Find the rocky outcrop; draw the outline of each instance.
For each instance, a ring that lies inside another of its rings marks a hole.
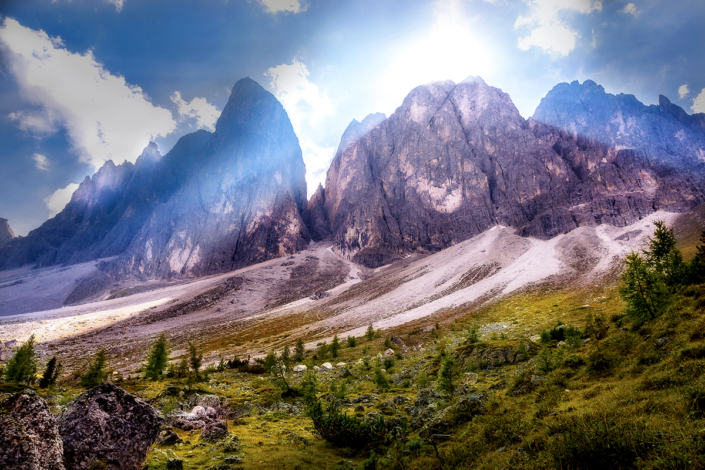
[[[65,470],[62,460],[63,452],[63,445],[58,430],[56,420],[50,411],[47,403],[33,392],[21,392],[0,402],[0,468],[18,470]]]
[[[159,434],[164,419],[155,409],[121,389],[111,384],[103,384],[83,393],[70,404],[62,413],[59,419],[59,432],[63,440],[64,462],[67,470],[83,470],[97,467],[115,470],[138,470],[142,468],[148,450]]]
[[[476,77],[462,83],[440,82],[415,88],[391,117],[383,121],[371,120],[368,127],[359,133],[360,124],[353,122],[343,138],[327,175],[325,189],[316,197],[323,200],[324,215],[315,219],[320,224],[328,220],[337,252],[370,268],[386,264],[411,251],[437,251],[482,232],[495,225],[515,226],[521,234],[549,238],[580,226],[606,223],[623,226],[659,209],[682,211],[705,199],[705,172],[690,149],[702,131],[673,117],[674,111],[662,111],[672,125],[680,125],[689,143],[671,145],[671,159],[649,157],[638,149],[626,148],[619,141],[584,138],[579,128],[575,134],[536,119],[523,119],[507,94]],[[598,115],[586,126],[598,134],[607,115]],[[313,200],[308,212],[313,213],[322,203]],[[674,134],[665,135],[664,140],[680,138]],[[687,167],[687,173],[675,171]]]
[[[7,219],[0,218],[0,246],[4,245],[11,240],[15,238],[15,235],[9,224]]]
[[[216,126],[216,131],[197,157],[199,165],[175,194],[155,209],[121,258],[104,268],[114,276],[164,277],[198,275],[225,271],[292,253],[305,247],[309,235],[300,214],[304,209],[306,191],[305,168],[297,138],[286,113],[277,99],[252,80],[244,79],[237,82]]]

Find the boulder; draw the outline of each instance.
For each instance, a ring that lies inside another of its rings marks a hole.
[[[391,349],[387,349],[384,353],[385,358],[386,357],[390,357],[394,356],[395,353],[394,350],[390,348]]]
[[[299,365],[294,366],[293,371],[297,373],[305,373],[307,370],[308,369],[306,365],[299,364]]]
[[[285,413],[293,415],[297,415],[301,413],[298,407],[282,402],[276,402],[269,408],[270,412],[276,412]]]
[[[63,444],[57,426],[56,420],[50,411],[46,402],[32,391],[25,391],[0,401],[0,468],[18,470],[65,470],[62,460],[63,454]]]
[[[164,420],[154,408],[113,384],[103,384],[84,392],[63,411],[58,422],[59,432],[63,440],[64,462],[67,470],[84,470],[98,466],[112,470],[141,470],[148,450],[158,436]]]
[[[344,362],[340,362],[336,364],[336,367],[341,368],[347,367],[345,366],[348,365]]]
[[[223,421],[213,421],[207,423],[204,428],[202,432],[200,437],[200,441],[204,441],[213,442],[220,440],[227,436],[227,422]]]
[[[332,364],[328,362],[326,362],[321,365],[321,367],[322,369],[327,370],[332,370],[333,368]]]
[[[162,446],[170,446],[184,442],[177,434],[170,430],[166,430],[161,432],[157,440],[156,444]]]

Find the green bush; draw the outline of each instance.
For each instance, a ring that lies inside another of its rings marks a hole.
[[[357,343],[357,341],[355,337],[353,336],[348,336],[346,340],[349,348],[353,348],[356,347]]]
[[[338,402],[334,399],[327,410],[324,410],[320,401],[316,400],[308,410],[308,415],[312,419],[314,427],[321,437],[334,446],[339,447],[364,448],[373,445],[385,444],[392,436],[386,429],[384,418],[380,416],[377,420],[371,423],[366,423],[356,417],[347,415],[341,411]]]
[[[374,373],[374,382],[380,390],[384,391],[390,388],[390,384],[386,374],[382,372],[380,368],[375,368]]]

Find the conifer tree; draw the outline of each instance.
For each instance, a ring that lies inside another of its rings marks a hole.
[[[57,361],[56,357],[52,357],[47,364],[45,371],[42,378],[39,383],[39,388],[47,388],[51,386],[55,385],[61,371],[62,367],[61,363]]]
[[[13,356],[8,362],[5,369],[4,375],[7,382],[11,382],[32,384],[37,370],[37,363],[35,357],[35,337],[33,334],[23,345],[18,348]]]
[[[147,362],[145,368],[145,377],[154,381],[158,380],[167,367],[168,363],[169,349],[166,337],[164,333],[162,333],[153,345],[147,357]]]
[[[375,331],[371,322],[368,327],[364,336],[367,341],[371,341],[374,339],[375,335]]]
[[[305,352],[305,347],[303,342],[301,338],[300,337],[297,341],[294,351],[294,360],[298,362],[299,362],[303,361]]]
[[[189,341],[188,343],[189,347],[189,363],[192,370],[196,377],[196,378],[200,378],[200,368],[202,364],[203,355],[201,354],[199,355],[197,350],[194,344]]]
[[[341,347],[337,334],[335,334],[329,349],[333,358],[337,358],[338,356],[338,351],[339,351]]]
[[[105,349],[101,348],[96,354],[93,361],[88,370],[81,378],[80,382],[82,386],[87,388],[102,384],[108,376],[108,370],[107,355]]]
[[[289,363],[291,354],[290,349],[288,345],[286,345],[283,350],[281,354],[280,358],[284,363],[285,365]]]

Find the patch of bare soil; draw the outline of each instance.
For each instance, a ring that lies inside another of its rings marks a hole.
[[[131,326],[136,326],[150,324],[155,322],[209,309],[229,294],[240,289],[244,281],[242,277],[235,276],[228,278],[217,286],[206,291],[185,302],[178,303],[161,311],[153,312],[147,311],[126,322]]]
[[[350,270],[346,264],[339,259],[327,262],[323,265],[318,257],[308,255],[302,264],[297,265],[290,261],[282,264],[282,266],[289,266],[294,265],[287,280],[272,287],[269,294],[273,301],[266,306],[269,308],[274,308],[308,297],[321,298],[326,291],[343,283],[349,274]]]

